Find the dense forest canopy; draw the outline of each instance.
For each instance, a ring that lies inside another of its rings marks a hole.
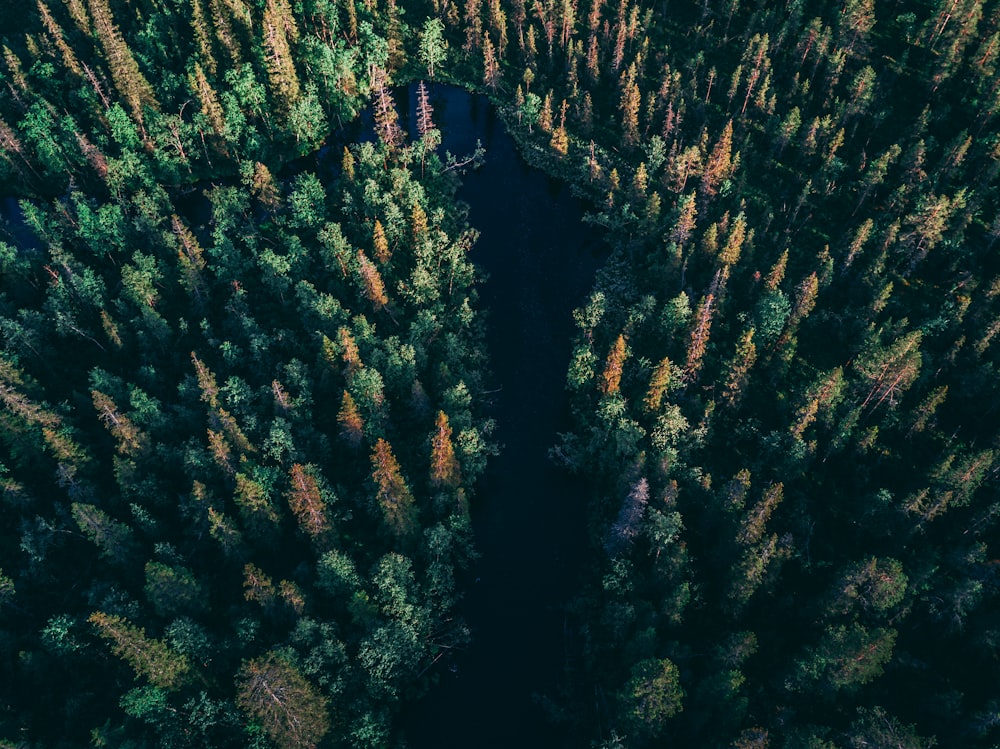
[[[398,702],[423,690],[444,653],[468,640],[456,607],[456,575],[474,560],[468,503],[492,446],[481,383],[487,366],[470,249],[476,237],[455,197],[459,162],[441,154],[431,104],[421,88],[412,133],[401,130],[392,85],[422,79],[452,81],[490,94],[529,159],[587,194],[615,246],[586,303],[573,314],[578,330],[566,375],[575,428],[553,440],[552,459],[589,479],[589,561],[570,611],[581,664],[549,702],[571,745],[611,747],[996,747],[1000,741],[997,454],[1000,194],[1000,3],[972,1],[793,0],[766,8],[731,0],[661,3],[632,0],[38,0],[19,9],[24,25],[0,44],[0,185],[17,203],[0,235],[0,477],[4,515],[0,540],[0,740],[6,747],[400,746],[393,719]],[[337,145],[335,176],[288,165],[336,136],[369,106],[375,141]]]

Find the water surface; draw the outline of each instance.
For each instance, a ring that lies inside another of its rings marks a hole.
[[[474,635],[472,645],[442,675],[440,684],[406,713],[406,730],[411,745],[420,749],[538,749],[565,746],[564,732],[549,727],[536,696],[554,694],[567,666],[575,665],[575,648],[563,607],[574,591],[585,548],[584,488],[554,467],[546,457],[559,432],[570,429],[564,385],[572,331],[571,310],[582,302],[591,287],[602,246],[595,230],[580,223],[586,206],[562,184],[527,166],[486,98],[451,87],[431,87],[436,124],[443,132],[442,148],[457,154],[470,153],[479,139],[486,148],[485,166],[466,174],[458,197],[469,205],[469,223],[482,233],[471,257],[489,276],[480,289],[480,307],[487,311],[489,352],[492,368],[490,410],[497,423],[495,439],[503,445],[500,455],[492,459],[474,497],[473,522],[480,559],[462,611]]]

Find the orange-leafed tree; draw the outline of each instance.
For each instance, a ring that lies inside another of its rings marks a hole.
[[[318,481],[313,474],[313,469],[296,463],[289,470],[289,489],[287,495],[288,503],[300,526],[312,539],[319,539],[329,533],[331,526],[327,505]]]
[[[355,447],[359,446],[363,439],[363,431],[364,423],[354,399],[348,391],[344,389],[343,393],[342,404],[337,416],[337,420],[340,425],[340,434],[348,443]]]
[[[358,271],[362,284],[365,296],[377,310],[384,308],[388,301],[383,280],[375,264],[365,256],[366,255],[359,249],[357,253]]]
[[[460,467],[456,457],[452,440],[452,432],[447,415],[443,411],[439,411],[436,420],[436,425],[432,443],[430,476],[432,484],[439,486],[457,487],[461,480]]]
[[[377,488],[376,499],[382,511],[386,523],[397,536],[406,536],[414,530],[416,522],[416,509],[413,496],[406,483],[397,460],[392,451],[390,443],[383,438],[379,438],[371,454],[372,478]]]
[[[600,390],[603,394],[608,395],[618,392],[625,360],[627,356],[627,348],[624,335],[620,333],[609,351],[599,385]]]

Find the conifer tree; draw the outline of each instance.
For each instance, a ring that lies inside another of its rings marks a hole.
[[[141,450],[145,442],[145,437],[125,415],[119,412],[117,405],[106,394],[94,389],[91,393],[94,406],[101,420],[118,442],[118,451],[125,455],[134,455]]]
[[[65,67],[74,74],[82,78],[84,74],[75,53],[66,41],[63,31],[53,17],[44,0],[37,0],[37,5],[44,27],[59,51]]]
[[[611,395],[619,391],[624,363],[628,354],[624,334],[619,334],[611,348],[607,357],[599,385],[600,391],[605,395]]]
[[[303,531],[315,540],[319,540],[330,531],[331,525],[326,503],[317,481],[313,474],[314,469],[297,463],[292,465],[289,474],[289,489],[287,495],[289,505]]]
[[[386,72],[377,66],[371,66],[371,80],[375,128],[381,142],[391,149],[396,149],[403,144],[404,136],[398,121],[398,114],[396,110],[395,103],[390,92]]]
[[[169,690],[173,690],[182,686],[190,670],[190,665],[186,657],[174,651],[162,641],[149,638],[143,628],[137,627],[124,618],[97,611],[90,615],[88,620],[94,627],[99,635],[110,642],[112,651],[132,667],[138,677],[146,679],[154,686]]]
[[[493,44],[488,34],[484,34],[482,43],[483,57],[483,84],[495,92],[499,84],[502,73],[501,68],[497,60]]]
[[[383,226],[380,221],[376,218],[373,228],[373,246],[375,258],[378,263],[383,265],[389,261],[391,254]]]
[[[722,401],[731,407],[739,401],[748,380],[749,373],[756,360],[756,347],[753,341],[754,333],[754,328],[750,327],[743,334],[738,342],[733,356],[728,365],[722,397]]]
[[[189,86],[197,98],[202,111],[207,118],[215,135],[219,138],[224,138],[226,131],[223,110],[218,100],[217,94],[209,82],[201,65],[196,62],[189,78]]]
[[[418,134],[423,137],[436,127],[433,120],[433,108],[431,104],[428,90],[426,85],[423,81],[419,81],[417,91],[418,100],[417,107],[417,128]]]
[[[707,159],[701,177],[699,191],[703,199],[712,198],[717,192],[720,184],[731,177],[738,163],[739,155],[733,155],[731,151],[732,147],[733,124],[731,119],[727,124]]]
[[[673,369],[669,358],[664,357],[655,368],[651,376],[647,391],[643,402],[645,410],[650,413],[654,413],[659,410],[663,397],[670,386]]]
[[[330,730],[330,721],[325,699],[294,665],[277,652],[269,652],[262,656],[243,663],[236,677],[237,705],[263,727],[269,738],[281,749],[315,749]]]
[[[262,21],[263,40],[267,50],[267,63],[268,79],[276,98],[284,112],[290,112],[300,96],[301,88],[290,43],[298,34],[296,23],[287,0],[267,0]]]
[[[390,444],[383,438],[379,438],[371,454],[372,479],[376,487],[376,500],[383,514],[383,518],[390,529],[397,537],[404,537],[409,535],[415,530],[417,510],[414,499],[402,475],[400,467],[392,451]]]
[[[114,21],[109,0],[86,0],[93,23],[94,31],[101,45],[116,88],[127,103],[134,119],[141,125],[144,123],[143,105],[149,105],[155,109],[159,106],[151,86],[139,68],[138,64]]]
[[[135,550],[135,539],[132,530],[125,524],[115,520],[102,510],[92,504],[77,502],[71,505],[71,515],[83,534],[101,550],[101,556],[119,563],[127,562]]]
[[[341,350],[341,358],[347,368],[345,374],[347,380],[349,383],[363,366],[358,348],[356,343],[348,328],[342,326],[338,331],[338,337]]]
[[[384,308],[388,302],[388,298],[386,294],[383,281],[377,268],[365,255],[360,248],[357,252],[358,270],[366,298],[371,302],[376,310]]]
[[[435,67],[445,61],[447,53],[447,42],[444,37],[444,26],[439,18],[431,17],[425,21],[420,35],[418,56],[421,62],[426,67],[428,76],[432,81],[435,77]]]
[[[694,315],[694,322],[691,329],[684,370],[684,379],[689,382],[696,379],[703,363],[703,358],[709,338],[714,310],[714,297],[713,293],[708,293],[700,301]]]
[[[457,488],[461,482],[460,470],[452,442],[452,432],[447,415],[443,411],[439,411],[436,418],[435,431],[432,438],[431,451],[431,464],[430,475],[432,484],[439,486],[447,486],[451,488]]]
[[[342,399],[342,404],[338,412],[337,419],[340,426],[340,434],[349,444],[355,447],[359,446],[363,439],[363,420],[352,396],[348,391],[344,389]]]

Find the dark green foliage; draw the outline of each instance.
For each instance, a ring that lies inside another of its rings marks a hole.
[[[106,0],[39,4],[40,25],[12,46],[7,66],[37,54],[66,73],[44,78],[27,71],[17,97],[0,96],[0,110],[18,129],[0,129],[11,189],[21,190],[28,229],[4,233],[0,248],[2,351],[0,362],[0,481],[6,520],[0,530],[0,608],[3,614],[0,738],[39,746],[100,745],[125,747],[368,746],[393,736],[396,705],[428,685],[442,652],[463,643],[467,632],[455,614],[457,574],[472,558],[466,499],[489,451],[476,391],[485,361],[467,252],[474,239],[453,199],[457,181],[427,144],[350,145],[353,174],[325,181],[309,170],[277,179],[283,159],[319,145],[336,121],[351,119],[364,101],[369,57],[380,58],[388,16],[365,12],[355,45],[341,37],[342,9],[326,3],[143,2],[130,14]],[[440,431],[437,413],[449,414],[447,471],[435,473],[427,436]],[[367,455],[391,442],[381,486]],[[407,511],[388,518],[383,505],[404,486]],[[343,428],[336,417],[345,401],[353,406]],[[424,215],[422,231],[411,232],[409,216]],[[209,174],[222,183],[191,186]]]
[[[995,2],[944,0],[903,7],[821,0],[781,4],[592,2],[384,3],[211,0],[45,0],[18,11],[18,34],[4,38],[0,108],[0,181],[22,200],[26,232],[6,227],[0,241],[0,499],[0,608],[4,614],[0,741],[127,746],[380,746],[390,742],[392,705],[415,692],[434,658],[465,635],[450,619],[457,571],[470,560],[467,494],[489,452],[476,395],[483,363],[469,250],[476,237],[455,208],[453,173],[432,153],[439,134],[429,125],[407,146],[394,109],[390,80],[432,76],[488,89],[531,161],[571,180],[596,206],[592,221],[611,230],[615,253],[581,311],[567,378],[576,426],[555,452],[590,481],[591,556],[576,606],[585,667],[567,684],[565,706],[578,746],[863,747],[995,746],[1000,692],[982,672],[998,658],[997,347],[1000,10]],[[345,147],[340,177],[281,172],[285,160],[319,146],[332,127],[352,119],[371,96],[381,143]],[[293,696],[275,712],[260,695],[272,681]]]

